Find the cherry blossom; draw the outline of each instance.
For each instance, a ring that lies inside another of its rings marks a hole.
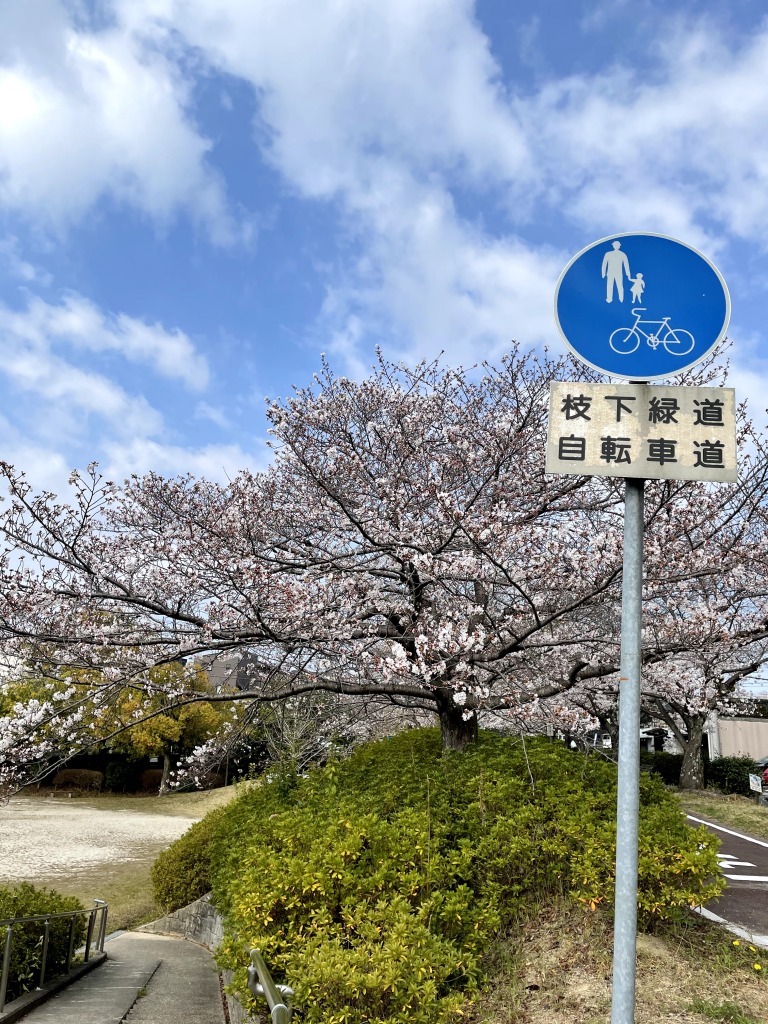
[[[101,477],[96,466],[72,475],[70,500],[33,492],[23,474],[5,463],[0,468],[9,492],[0,515],[0,629],[6,654],[55,679],[72,670],[98,670],[100,682],[90,695],[106,702],[119,687],[134,686],[156,707],[146,680],[150,666],[248,652],[248,684],[204,699],[264,704],[318,691],[382,700],[439,718],[445,745],[460,748],[476,736],[478,711],[496,711],[529,723],[551,712],[587,722],[593,711],[575,702],[579,693],[615,693],[619,656],[623,482],[599,477],[547,476],[543,469],[550,380],[585,378],[583,367],[514,349],[500,367],[471,372],[426,362],[413,367],[380,361],[360,383],[336,376],[327,364],[311,385],[269,406],[274,461],[265,473],[242,472],[225,485],[189,476],[167,479],[152,473],[116,484]],[[743,465],[739,484],[716,485],[654,480],[646,485],[646,661],[648,689],[661,694],[695,662],[728,682],[764,658],[766,571],[764,516],[768,466],[762,441],[741,412],[740,431]],[[168,707],[201,698],[183,680],[165,693]],[[709,383],[712,367],[687,377],[686,383]],[[72,710],[67,702],[50,713],[64,723]]]

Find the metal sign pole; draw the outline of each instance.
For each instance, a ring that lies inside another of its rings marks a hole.
[[[614,933],[614,958],[611,1024],[633,1024],[635,1003],[636,947],[637,921],[640,721],[644,499],[644,479],[626,478],[623,564],[619,720],[619,763],[617,809],[616,874]]]
[[[736,481],[735,395],[726,391],[663,386],[650,388],[647,383],[672,378],[705,359],[726,336],[731,307],[727,286],[717,267],[691,246],[666,236],[643,232],[623,232],[594,241],[570,260],[555,288],[555,322],[566,345],[578,359],[599,372],[627,384],[551,383],[546,472],[626,478],[619,717],[619,768],[617,814],[615,922],[612,1024],[633,1024],[635,999],[638,845],[643,526],[644,479]]]

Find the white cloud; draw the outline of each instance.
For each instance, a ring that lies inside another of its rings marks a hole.
[[[581,26],[583,31],[590,31],[602,29],[612,18],[623,11],[631,4],[636,12],[647,4],[640,0],[593,0],[581,13]]]
[[[9,335],[4,335],[0,344],[3,372],[17,392],[25,394],[34,404],[35,429],[38,435],[47,438],[49,442],[60,443],[66,439],[72,444],[82,440],[93,416],[100,420],[100,430],[106,425],[115,433],[127,436],[142,436],[162,430],[162,416],[141,396],[131,396],[121,387],[103,375],[81,369],[59,358],[42,347],[17,345]]]
[[[568,258],[564,255],[534,248],[515,238],[498,239],[460,220],[445,189],[416,186],[408,176],[389,176],[385,188],[383,175],[374,202],[369,195],[350,195],[350,203],[364,204],[368,235],[365,260],[353,285],[332,291],[324,310],[330,324],[337,324],[333,347],[349,360],[363,333],[362,316],[389,328],[388,349],[412,360],[444,352],[449,363],[475,363],[485,358],[498,359],[515,337],[535,345],[554,341],[552,298],[557,277]]]
[[[516,238],[500,240],[463,221],[455,209],[448,182],[451,178],[484,190],[489,183],[514,181],[518,191],[538,173],[482,31],[474,20],[471,0],[393,0],[385,5],[368,0],[341,0],[332,5],[306,0],[253,4],[244,0],[149,0],[140,6],[126,1],[118,6],[125,23],[133,33],[165,40],[170,25],[216,67],[250,82],[259,97],[260,131],[266,155],[300,194],[308,198],[339,197],[365,256],[345,279],[332,282],[319,326],[323,345],[342,357],[354,373],[364,372],[363,352],[385,332],[405,356],[446,352],[450,360],[473,361],[502,352],[515,332],[532,341],[552,340],[550,293],[560,268],[549,253],[539,254]],[[530,298],[542,297],[542,307],[535,307]]]
[[[167,444],[148,437],[119,438],[111,436],[98,452],[92,452],[88,460],[98,457],[101,473],[107,479],[121,481],[133,474],[141,475],[151,470],[171,477],[189,472],[223,483],[245,468],[255,471],[265,470],[271,460],[271,453],[264,442],[258,442],[250,452],[235,444],[207,445],[196,447]],[[73,467],[84,468],[83,461],[75,462],[51,445],[35,443],[22,435],[13,421],[0,415],[0,430],[4,436],[3,459],[24,471],[34,490],[46,489],[57,495],[70,495],[68,480]]]
[[[60,1],[42,0],[49,14],[40,33],[22,0],[12,0],[17,45],[0,60],[0,90],[13,101],[0,106],[0,201],[60,224],[81,216],[103,194],[130,202],[160,222],[181,208],[191,210],[223,238],[233,236],[222,188],[206,163],[209,145],[189,119],[190,80],[208,64],[251,85],[259,110],[254,134],[274,166],[300,197],[337,201],[364,257],[333,276],[320,323],[324,341],[357,372],[371,341],[384,337],[407,354],[431,354],[444,347],[452,361],[471,362],[498,355],[513,334],[528,343],[553,340],[550,295],[566,256],[523,240],[541,213],[577,227],[586,240],[617,230],[656,230],[682,237],[709,255],[727,254],[729,236],[743,237],[764,251],[768,237],[768,137],[763,129],[768,100],[768,31],[764,26],[742,43],[724,43],[713,24],[660,16],[653,54],[637,53],[636,69],[616,66],[597,73],[549,79],[536,93],[519,97],[506,87],[469,0],[261,0],[113,0],[114,24],[98,30],[78,27]],[[461,192],[505,203],[508,230],[491,231],[461,213]],[[154,327],[132,334],[115,321],[109,328],[127,354],[152,348]],[[591,14],[602,23],[627,7],[625,0],[604,0]]]
[[[220,428],[227,430],[231,429],[231,423],[224,412],[219,408],[214,407],[206,402],[198,402],[194,412],[195,418],[205,420],[211,422]]]
[[[42,270],[23,258],[20,254],[20,247],[18,237],[9,235],[4,238],[0,238],[0,263],[4,265],[10,276],[27,284],[36,283],[44,285],[50,284],[52,279],[50,274]]]
[[[163,39],[171,26],[218,68],[251,83],[259,96],[261,114],[268,136],[267,146],[275,165],[306,195],[327,196],[365,181],[367,156],[383,152],[430,175],[438,167],[455,168],[477,181],[489,172],[532,176],[526,141],[509,110],[487,39],[474,21],[472,0],[336,0],[332,4],[315,0],[284,0],[255,3],[241,0],[117,0],[122,20],[133,32]]]
[[[3,402],[7,418],[0,423],[4,438],[3,458],[25,468],[34,486],[61,493],[71,468],[97,459],[105,475],[118,479],[152,470],[173,475],[189,471],[223,481],[244,467],[265,468],[271,456],[264,443],[256,439],[251,453],[236,444],[200,445],[177,443],[179,424],[173,423],[171,431],[162,413],[141,393],[131,393],[119,383],[113,364],[109,374],[97,371],[92,364],[93,353],[115,354],[147,367],[156,374],[182,381],[189,389],[202,390],[208,379],[207,363],[182,332],[148,324],[123,315],[109,316],[81,296],[69,295],[57,306],[32,297],[26,310],[16,312],[0,304],[0,374],[5,380]],[[216,422],[223,429],[232,429],[221,411],[200,400],[194,413]]]
[[[15,437],[21,438],[24,430],[31,445],[50,449],[51,473],[65,457],[77,463],[86,449],[88,462],[111,445],[152,445],[167,434],[163,415],[140,393],[131,393],[115,379],[114,364],[102,373],[93,364],[93,353],[115,354],[200,392],[208,381],[207,363],[183,332],[144,323],[124,315],[109,316],[81,296],[69,295],[57,306],[32,297],[26,310],[16,311],[0,304],[0,371],[6,382],[4,401],[8,415],[13,417]],[[178,447],[179,467],[183,465],[182,449]]]
[[[727,354],[730,361],[730,366],[727,385],[736,389],[737,399],[747,403],[748,414],[760,430],[768,430],[768,395],[766,391],[766,380],[768,380],[768,355],[765,351],[764,339],[751,332],[743,331],[736,325],[728,332],[732,345]]]
[[[184,208],[207,229],[215,242],[230,243],[239,232],[227,210],[222,184],[205,162],[209,143],[199,135],[185,112],[189,97],[187,84],[173,63],[119,26],[92,32],[75,24],[63,2],[45,0],[33,5],[24,0],[6,0],[3,39],[0,43],[0,206],[16,211],[44,227],[58,231],[81,219],[103,196],[130,203],[161,224]]]
[[[596,74],[549,79],[536,94],[520,98],[505,89],[470,0],[393,0],[385,5],[373,0],[284,0],[254,4],[247,0],[119,0],[120,16],[133,35],[165,40],[171,27],[216,67],[251,83],[259,101],[258,136],[270,161],[305,198],[339,198],[365,256],[331,283],[320,328],[354,371],[371,340],[385,333],[416,353],[446,348],[451,358],[467,361],[498,354],[512,333],[529,342],[551,341],[551,291],[564,259],[520,237],[541,213],[556,214],[592,237],[618,230],[652,230],[676,235],[714,256],[726,249],[725,233],[749,238],[764,249],[768,235],[768,197],[764,185],[768,138],[762,128],[768,97],[768,31],[729,49],[711,24],[662,18],[650,76],[642,53],[635,69],[615,67]],[[467,187],[482,196],[505,194],[507,216],[520,234],[494,235],[463,217],[453,197]],[[613,0],[600,6],[600,18],[611,18],[623,5]]]
[[[166,330],[161,324],[149,324],[121,313],[114,316],[104,313],[82,296],[70,294],[58,306],[33,297],[26,311],[16,312],[0,305],[0,332],[6,336],[6,344],[13,339],[24,342],[38,350],[65,343],[77,350],[96,352],[116,352],[132,362],[146,364],[165,377],[181,381],[192,390],[203,390],[208,382],[209,373],[206,358],[198,353],[189,337],[178,329]]]
[[[2,459],[26,474],[27,478],[35,491],[45,489],[59,495],[67,493],[69,489],[68,482],[72,467],[60,452],[48,445],[40,445],[22,435],[15,423],[5,416],[0,415],[0,429],[3,439]]]
[[[765,188],[765,170],[768,165],[768,136],[763,129],[768,102],[768,31],[764,28],[738,46],[727,47],[713,26],[666,22],[660,35],[652,80],[643,72],[616,68],[599,75],[577,76],[551,82],[519,109],[544,180],[551,191],[547,201],[560,203],[576,221],[597,230],[652,229],[682,234],[688,241],[717,248],[723,232],[755,241],[764,252],[768,246],[768,199]]]
[[[102,469],[106,476],[112,479],[121,480],[132,474],[140,475],[152,471],[169,476],[188,472],[196,476],[222,482],[233,477],[241,470],[247,468],[253,471],[264,470],[271,460],[271,453],[264,443],[255,452],[248,452],[238,445],[208,445],[197,448],[171,445],[146,438],[136,438],[129,442],[109,441],[104,448],[106,456]]]
[[[678,229],[690,226],[703,238],[702,218],[713,217],[733,231],[764,235],[768,204],[761,189],[768,145],[762,126],[768,93],[768,31],[758,31],[747,42],[728,48],[713,25],[668,17],[659,20],[652,75],[641,52],[636,70],[617,66],[601,73],[550,79],[537,93],[523,99],[507,91],[469,0],[393,0],[385,5],[371,0],[286,0],[256,4],[243,0],[117,0],[122,19],[132,33],[166,41],[171,26],[215,66],[250,83],[259,97],[261,140],[274,164],[305,197],[367,192],[375,199],[382,155],[421,182],[436,184],[435,177],[481,188],[503,185],[528,213],[532,196],[574,220],[602,229],[600,199],[608,206],[602,218],[636,218],[643,229],[654,217]],[[612,0],[601,7],[602,16],[625,5]],[[758,230],[748,212],[757,205],[761,226]]]

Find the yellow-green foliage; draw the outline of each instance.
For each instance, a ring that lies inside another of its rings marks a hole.
[[[616,781],[614,766],[545,742],[526,742],[483,734],[478,745],[462,754],[441,752],[438,732],[422,729],[358,749],[348,760],[313,772],[290,789],[279,783],[261,786],[220,812],[205,839],[214,899],[225,915],[228,927],[219,962],[235,970],[235,988],[244,999],[248,947],[258,946],[276,975],[294,988],[298,1019],[317,1024],[438,1024],[454,1020],[483,978],[483,955],[494,932],[509,922],[520,903],[550,891],[569,893],[591,910],[612,904]],[[641,785],[640,919],[646,928],[718,892],[716,842],[707,833],[688,829],[676,801],[659,780],[644,774]],[[163,855],[163,875],[180,874],[191,853],[177,844]]]

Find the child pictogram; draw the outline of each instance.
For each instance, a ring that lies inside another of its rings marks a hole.
[[[629,278],[633,282],[631,290],[631,295],[633,303],[637,304],[641,301],[643,292],[645,288],[645,282],[642,273],[637,273],[636,278]]]

